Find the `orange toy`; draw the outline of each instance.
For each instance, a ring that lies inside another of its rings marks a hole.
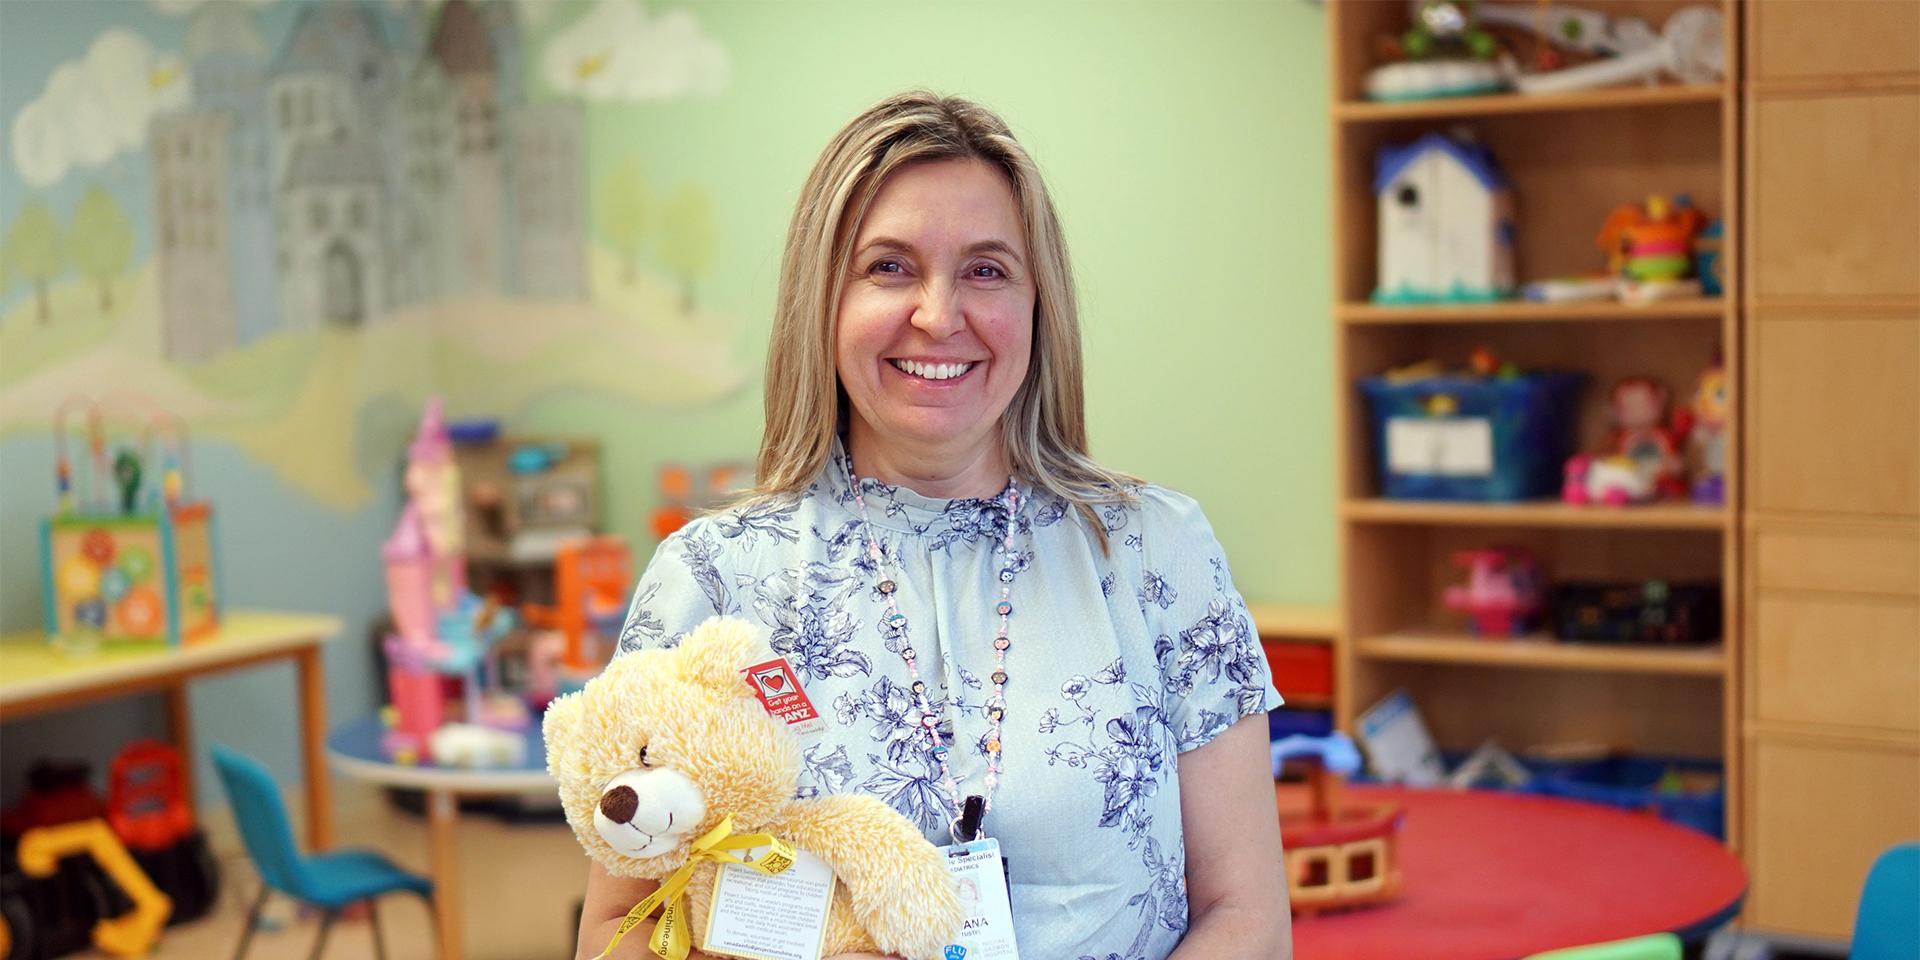
[[[562,666],[571,671],[595,671],[610,654],[627,607],[627,592],[632,582],[631,554],[625,543],[617,537],[601,536],[575,541],[561,547],[555,559],[555,604],[551,606],[528,604],[522,608],[523,617],[531,627],[561,632],[567,642]]]
[[[1608,272],[1642,282],[1677,281],[1691,271],[1693,239],[1706,225],[1707,217],[1683,197],[1674,202],[1662,195],[1652,195],[1643,206],[1627,205],[1614,209],[1596,239],[1597,244],[1608,255]]]

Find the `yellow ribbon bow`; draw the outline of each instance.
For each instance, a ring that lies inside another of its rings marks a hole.
[[[694,842],[688,860],[651,894],[629,911],[611,940],[594,960],[604,960],[631,930],[664,904],[664,909],[648,944],[652,952],[666,960],[686,960],[692,948],[686,929],[682,894],[697,864],[705,858],[723,863],[743,864],[767,876],[779,874],[795,863],[795,851],[789,844],[767,833],[732,835],[732,815],[728,815],[717,826]],[[763,847],[769,848],[762,856],[750,861],[735,856],[731,851]]]

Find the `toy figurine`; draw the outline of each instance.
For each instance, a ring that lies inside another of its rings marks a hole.
[[[1725,503],[1725,477],[1727,462],[1727,427],[1730,402],[1727,380],[1723,366],[1717,359],[1700,377],[1687,410],[1677,417],[1676,434],[1685,436],[1692,455],[1692,474],[1691,495],[1696,502],[1714,504]]]
[[[1531,629],[1541,607],[1540,578],[1536,561],[1528,551],[1516,547],[1461,551],[1453,556],[1453,563],[1469,570],[1468,584],[1448,588],[1443,596],[1447,608],[1466,611],[1471,615],[1473,632],[1482,636],[1522,636]]]
[[[1567,462],[1563,500],[1578,504],[1597,502],[1617,506],[1685,493],[1675,434],[1665,423],[1668,392],[1664,386],[1649,378],[1629,378],[1617,384],[1610,397],[1615,427],[1611,449],[1606,455],[1578,454]]]

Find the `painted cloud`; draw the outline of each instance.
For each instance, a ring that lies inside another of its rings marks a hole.
[[[550,39],[543,53],[544,78],[556,89],[596,100],[619,101],[661,100],[700,94],[715,94],[724,89],[730,72],[727,54],[685,9],[650,17],[639,0],[601,0],[588,14]]]
[[[156,52],[146,40],[129,30],[114,27],[98,35],[84,58],[63,62],[52,72],[41,95],[21,109],[11,124],[12,159],[26,184],[38,188],[58,183],[73,166],[101,166],[122,152],[143,148],[149,120],[157,113],[183,106],[189,101],[190,78],[177,55]]]

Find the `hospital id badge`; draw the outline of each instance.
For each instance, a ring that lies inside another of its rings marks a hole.
[[[980,838],[968,843],[940,847],[942,856],[957,886],[964,917],[959,941],[947,947],[942,960],[1019,960],[1012,923],[1009,892],[998,841],[990,838]]]

